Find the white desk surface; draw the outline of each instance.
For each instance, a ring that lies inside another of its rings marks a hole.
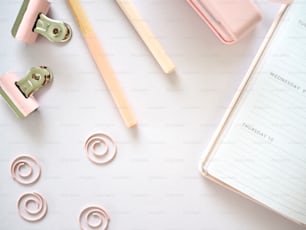
[[[296,230],[304,228],[207,180],[200,175],[198,166],[204,150],[259,46],[276,13],[279,6],[266,0],[257,1],[264,17],[257,29],[238,44],[230,46],[222,45],[184,0],[134,0],[135,4],[177,67],[176,73],[170,76],[164,75],[117,5],[114,0],[83,0],[82,3],[104,48],[133,109],[139,120],[138,128],[130,129],[125,127],[99,74],[66,2],[62,0],[52,0],[51,16],[69,23],[73,30],[73,39],[66,45],[53,44],[40,37],[35,45],[25,45],[11,37],[10,30],[21,5],[22,0],[1,0],[0,33],[1,44],[0,55],[1,61],[0,72],[15,71],[21,76],[32,66],[46,65],[53,69],[55,77],[52,85],[36,95],[40,103],[40,109],[25,120],[18,120],[3,100],[0,100],[0,154],[0,229],[64,229],[79,229],[77,219],[81,209],[90,204],[100,205],[106,208],[111,218],[109,230],[141,230],[145,229],[184,230],[188,229],[201,230],[256,230],[261,229]],[[86,158],[83,146],[87,136],[96,132],[104,132],[110,134],[118,144],[118,156],[109,165],[99,166],[93,164]],[[42,166],[42,176],[36,184],[29,186],[22,186],[13,181],[9,173],[10,161],[19,154],[31,154],[37,157]],[[49,209],[46,218],[37,223],[28,223],[17,215],[16,200],[23,192],[39,191],[47,200]]]

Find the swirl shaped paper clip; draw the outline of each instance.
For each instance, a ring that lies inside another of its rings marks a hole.
[[[99,165],[104,164],[105,164],[111,161],[115,158],[117,151],[117,146],[113,139],[108,135],[103,133],[96,133],[87,138],[87,139],[85,143],[85,148],[86,154],[89,160],[94,163]]]
[[[31,193],[26,193],[20,196],[17,202],[17,207],[19,215],[25,220],[29,222],[36,222],[42,220],[45,216],[47,212],[48,208],[47,203],[45,199],[42,195],[37,192],[29,192]]]
[[[109,215],[105,209],[99,206],[88,206],[82,210],[79,216],[79,224],[81,229],[84,230],[92,230],[97,229],[106,230],[108,227],[110,219]]]
[[[29,185],[35,183],[40,178],[41,172],[41,167],[39,163],[33,156],[27,155],[18,155],[12,162],[10,168],[11,177],[17,182],[24,185]]]

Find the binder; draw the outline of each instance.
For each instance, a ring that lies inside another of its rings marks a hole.
[[[209,144],[200,163],[200,170],[203,176],[226,188],[239,194],[301,225],[306,225],[306,200],[304,195],[306,190],[305,182],[306,174],[306,154],[303,153],[306,146],[306,140],[303,136],[304,118],[306,114],[305,100],[306,96],[306,67],[303,63],[303,46],[306,41],[306,17],[304,13],[306,9],[306,1],[295,1],[290,5],[283,5],[280,10],[239,87]],[[279,103],[274,102],[279,99]]]

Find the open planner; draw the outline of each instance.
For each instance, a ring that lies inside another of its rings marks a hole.
[[[277,18],[273,24],[247,74],[239,88],[231,104],[208,147],[204,159],[201,163],[201,172],[210,179],[274,211],[298,223],[306,225],[306,0],[297,0],[288,6],[283,6]]]

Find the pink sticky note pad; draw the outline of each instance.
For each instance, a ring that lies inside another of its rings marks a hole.
[[[261,19],[261,15],[255,4],[250,0],[186,0],[198,14],[207,24],[215,34],[223,43],[227,44],[231,44],[236,42],[252,30]]]
[[[0,76],[0,87],[1,93],[4,98],[6,101],[17,115],[18,117],[22,118],[26,117],[32,112],[39,108],[39,104],[38,103],[33,96],[29,96],[27,99],[18,88],[15,83],[19,80],[15,73],[10,72],[6,72],[1,78]]]

